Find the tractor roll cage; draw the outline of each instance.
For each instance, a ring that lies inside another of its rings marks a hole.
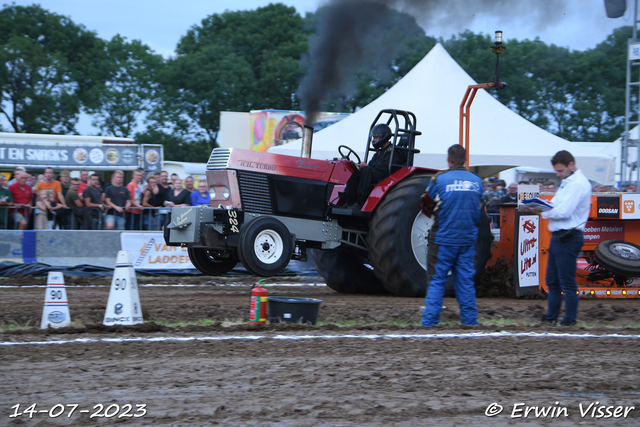
[[[402,167],[413,166],[414,154],[421,152],[415,148],[415,137],[422,134],[421,132],[416,130],[417,120],[414,113],[406,111],[391,109],[384,109],[379,112],[372,124],[370,128],[365,156],[365,164],[368,160],[370,151],[376,152],[378,150],[373,147],[373,139],[371,134],[373,127],[379,124],[387,124],[392,130],[392,149],[389,164],[389,175]],[[400,153],[399,159],[401,163],[393,163],[395,151]],[[388,118],[381,120],[387,114]]]

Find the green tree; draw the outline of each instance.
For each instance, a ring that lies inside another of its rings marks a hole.
[[[166,71],[160,76],[164,97],[162,104],[150,117],[155,123],[152,129],[168,131],[172,134],[183,134],[188,130],[197,137],[207,137],[212,147],[215,147],[219,128],[220,111],[248,111],[254,109],[291,109],[294,105],[293,94],[296,89],[300,75],[299,62],[301,55],[307,50],[307,36],[303,30],[303,19],[296,13],[295,8],[279,4],[271,4],[253,11],[226,12],[212,15],[204,19],[201,24],[190,29],[177,46],[177,57],[168,62]]]
[[[616,139],[622,131],[624,122],[624,100],[627,40],[631,37],[631,27],[623,27],[615,30],[606,40],[595,48],[583,52],[546,44],[538,39],[518,41],[514,39],[505,41],[508,50],[500,56],[500,78],[508,83],[508,87],[501,91],[490,91],[498,100],[523,117],[535,124],[563,138],[579,141],[610,141]],[[466,31],[444,42],[445,48],[470,76],[479,82],[492,81],[494,77],[495,56],[489,48],[494,43],[489,36]]]
[[[632,28],[627,26],[616,29],[601,43],[594,48],[581,52],[576,52],[575,70],[576,78],[574,96],[574,111],[571,116],[571,138],[575,140],[588,141],[612,141],[618,138],[624,129],[626,73],[628,39],[632,37]],[[631,97],[632,113],[637,117],[637,105],[638,99],[637,90],[631,90]],[[637,75],[632,78],[637,81]]]
[[[36,5],[24,7],[12,5],[0,9],[0,60],[3,65],[0,72],[0,113],[8,120],[14,132],[55,133],[74,133],[81,104],[91,87],[103,77],[100,71],[103,42],[93,33],[74,23],[68,18],[47,11]]]
[[[154,54],[149,47],[138,40],[129,41],[117,34],[106,45],[106,64],[108,75],[107,79],[94,87],[90,94],[91,99],[86,104],[86,109],[93,117],[93,125],[100,128],[104,134],[122,137],[128,137],[132,136],[138,121],[143,113],[149,112],[157,97],[158,83],[157,75],[162,71],[164,62],[162,56]]]

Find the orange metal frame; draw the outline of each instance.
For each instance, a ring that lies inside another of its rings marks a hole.
[[[576,273],[578,286],[578,293],[581,297],[604,298],[640,298],[640,278],[634,278],[631,283],[619,285],[612,278],[597,280],[589,280],[589,271],[585,268],[589,265],[585,258],[590,257],[599,243],[606,240],[622,240],[638,244],[640,240],[640,219],[621,219],[619,213],[617,218],[603,218],[598,216],[597,201],[598,197],[620,197],[620,211],[623,207],[621,193],[605,193],[601,195],[593,195],[591,213],[585,228],[585,242],[582,248],[583,257],[578,259],[578,265]],[[493,265],[502,257],[508,265],[514,266],[514,262],[516,247],[514,242],[516,210],[515,206],[502,205],[500,215],[500,240],[494,243],[493,256],[488,265]],[[540,218],[539,245],[539,273],[540,281],[539,288],[547,293],[548,289],[545,282],[551,236],[548,228],[548,220]],[[551,199],[551,195],[543,195],[542,198]],[[591,230],[615,230],[601,232]]]
[[[469,155],[470,151],[469,147],[470,123],[470,109],[479,88],[480,89],[487,89],[495,86],[494,82],[479,84],[469,86],[460,105],[460,116],[459,139],[459,144],[465,148],[466,152],[466,162],[467,170],[469,167]]]

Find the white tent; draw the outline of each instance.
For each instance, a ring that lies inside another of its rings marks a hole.
[[[414,157],[414,165],[437,169],[447,168],[446,151],[449,146],[459,142],[459,117],[460,105],[468,86],[477,83],[450,57],[441,44],[437,44],[410,72],[387,92],[354,114],[314,135],[311,158],[330,159],[338,156],[337,147],[346,144],[363,156],[370,126],[379,111],[383,109],[409,110],[417,115],[417,128],[423,135],[416,137],[416,147],[422,151]],[[612,180],[614,169],[614,161],[612,156],[589,149],[558,137],[540,128],[508,109],[484,90],[479,90],[471,107],[470,122],[470,166],[473,171],[484,177],[512,167],[523,166],[551,169],[550,159],[557,151],[565,149],[575,155],[577,165],[591,181],[608,182]],[[281,146],[269,148],[269,152],[296,156],[301,154],[301,140]]]

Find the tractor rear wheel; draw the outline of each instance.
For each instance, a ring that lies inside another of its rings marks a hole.
[[[427,245],[427,237],[433,221],[424,215],[418,207],[419,198],[428,185],[431,175],[420,174],[408,177],[393,188],[380,203],[373,214],[370,225],[369,242],[370,251],[369,255],[377,276],[381,279],[387,289],[395,295],[409,297],[425,297],[427,289],[426,273]],[[480,230],[476,247],[476,276],[483,271],[490,254],[490,248],[493,238],[488,221],[484,221],[485,213],[479,224]],[[446,288],[445,296],[454,296],[451,280]]]
[[[204,274],[212,276],[222,276],[234,268],[238,261],[233,256],[229,255],[227,256],[207,248],[197,248],[189,247],[188,252],[190,260],[197,269]]]
[[[351,294],[389,294],[389,292],[384,286],[378,277],[374,274],[373,270],[367,267],[363,258],[349,252],[333,250],[310,249],[309,251],[315,262],[318,273],[323,277],[330,288],[340,293]]]

